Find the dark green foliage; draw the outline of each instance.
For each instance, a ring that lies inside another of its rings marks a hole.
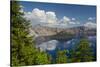
[[[11,18],[11,26],[12,24],[11,29],[11,49],[12,55],[11,53],[12,58],[11,61],[12,59],[12,64],[10,64],[15,66],[18,65],[26,65],[35,64],[33,63],[34,59],[35,49],[33,45],[34,45],[33,42],[32,37],[28,37],[29,33],[29,29],[30,25],[28,21],[27,21],[22,17],[23,15],[24,14],[20,12],[20,8],[21,9],[17,1],[11,1],[11,13],[12,11]]]
[[[51,63],[51,59],[49,58],[51,58],[47,53],[43,52],[39,52],[37,53],[36,54],[36,58],[35,63],[39,65],[44,64],[50,64]]]
[[[56,63],[67,63],[67,58],[66,53],[67,55],[67,50],[58,50],[57,52]]]
[[[48,56],[45,52],[41,52],[38,50],[36,50],[34,41],[33,36],[29,36],[29,28],[31,28],[30,23],[24,18],[23,17],[24,14],[21,12],[20,13],[20,9],[21,9],[18,1],[11,1],[11,14],[12,12],[11,17],[11,57],[12,55],[11,59],[12,63],[11,65],[13,66],[28,65],[45,64],[49,64],[50,63],[49,54]]]
[[[71,53],[71,62],[86,62],[93,61],[94,57],[93,55],[92,48],[91,48],[88,40],[86,39],[81,39],[80,43],[77,45],[76,49],[72,50]]]

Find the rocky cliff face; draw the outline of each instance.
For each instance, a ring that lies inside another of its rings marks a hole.
[[[96,35],[96,29],[92,29],[82,26],[71,28],[55,28],[46,26],[36,25],[38,26],[34,26],[31,30],[31,34],[34,34],[36,36],[35,40],[37,44],[41,44],[42,42],[46,42],[50,40],[67,40],[72,38],[76,36],[76,37],[79,36],[85,36],[92,35]]]
[[[33,28],[32,30],[36,33],[34,34],[38,34],[40,36],[50,36],[55,35],[59,33],[64,33],[62,32],[66,33],[69,33],[75,35],[76,34],[83,33],[81,34],[91,35],[95,35],[96,33],[96,29],[92,29],[82,26],[70,28],[55,28],[44,26],[38,25],[34,27]]]
[[[62,32],[63,34],[63,32],[72,34],[76,34],[80,32],[82,29],[80,28],[55,28],[44,26],[38,25],[34,27],[33,28],[32,30],[37,34],[40,36],[48,36],[55,35]]]

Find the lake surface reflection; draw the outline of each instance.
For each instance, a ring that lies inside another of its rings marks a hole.
[[[37,47],[40,48],[41,51],[45,51],[49,54],[55,59],[56,57],[56,53],[57,49],[64,50],[64,49],[69,50],[70,50],[76,47],[80,41],[82,39],[80,37],[77,37],[73,38],[69,40],[50,40],[46,42],[44,42],[38,45]],[[88,39],[90,44],[89,44],[92,49],[93,49],[94,55],[95,57],[96,55],[96,36],[88,36],[87,39]],[[54,60],[53,59],[53,61],[54,61]]]
[[[64,49],[68,49],[69,50],[73,48],[80,42],[80,38],[74,38],[70,40],[65,41],[67,40],[51,40],[46,42],[42,42],[44,43],[38,45],[37,47],[40,48],[41,51],[47,51],[45,50],[49,51],[53,51],[58,48],[62,50]],[[88,39],[90,43],[90,45],[92,48],[96,48],[96,36],[88,36]]]

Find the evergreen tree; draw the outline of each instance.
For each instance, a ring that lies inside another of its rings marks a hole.
[[[36,56],[35,63],[39,65],[44,64],[50,64],[51,62],[51,56],[44,52],[37,52]]]
[[[93,54],[92,49],[89,44],[89,41],[86,39],[81,39],[79,44],[78,44],[76,49],[71,52],[71,59],[72,57],[71,62],[86,62],[93,61],[94,57]]]
[[[26,20],[25,19],[24,17],[23,19],[23,15],[24,15],[21,11],[20,13],[20,9],[21,9],[19,4],[18,1],[11,1],[11,57],[12,55],[11,60],[12,61],[11,65],[15,66],[22,65],[26,65],[35,64],[33,63],[34,59],[35,51],[33,40],[33,37],[28,37],[29,33],[30,23]]]
[[[41,52],[37,49],[35,47],[35,43],[33,38],[34,37],[29,35],[30,33],[29,28],[30,30],[31,26],[29,22],[30,21],[25,20],[25,18],[23,18],[24,13],[20,12],[20,8],[21,9],[18,1],[11,1],[11,62],[12,60],[11,66],[18,66],[25,65],[23,66],[27,65],[31,65],[42,64],[47,64],[51,63],[50,57],[51,58],[46,52]]]
[[[67,61],[67,54],[66,56],[67,50],[58,50],[57,52],[56,63],[66,63]]]

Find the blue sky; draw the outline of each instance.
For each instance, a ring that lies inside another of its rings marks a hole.
[[[65,16],[71,19],[71,18],[75,18],[74,21],[77,21],[81,23],[79,24],[81,24],[91,21],[91,22],[95,23],[96,21],[96,6],[91,6],[83,5],[79,5],[65,4],[59,4],[55,3],[57,4],[53,3],[46,3],[34,2],[30,2],[22,1],[21,0],[20,5],[24,7],[24,9],[23,7],[24,12],[32,12],[32,10],[34,10],[36,8],[40,10],[44,10],[46,12],[50,12],[51,11],[55,13],[56,14],[56,18],[59,19],[61,19]],[[89,19],[90,17],[90,20]]]

